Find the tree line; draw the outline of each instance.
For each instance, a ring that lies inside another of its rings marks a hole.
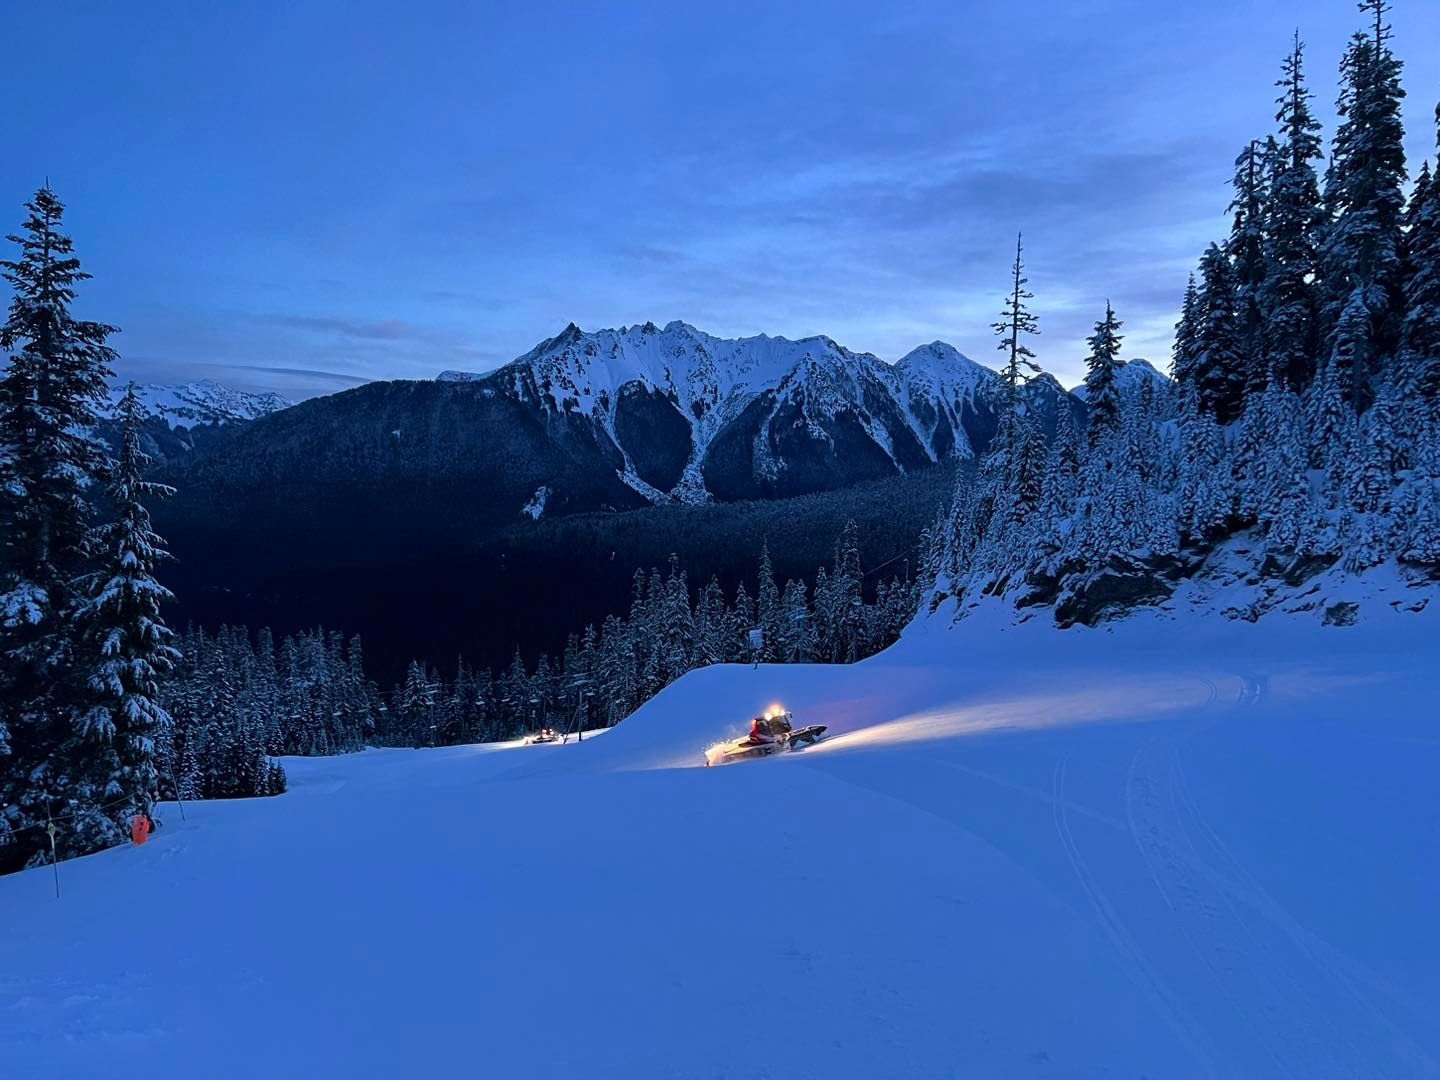
[[[1019,406],[1006,410],[993,449],[977,470],[959,473],[949,512],[932,529],[925,567],[932,608],[948,598],[1002,592],[1022,603],[1054,603],[1059,621],[1095,618],[1107,604],[1165,595],[1164,578],[1181,576],[1221,539],[1250,529],[1263,544],[1272,573],[1298,579],[1337,563],[1354,573],[1390,560],[1430,574],[1440,561],[1440,184],[1427,161],[1406,198],[1399,60],[1393,54],[1385,0],[1364,0],[1367,27],[1353,36],[1340,67],[1339,122],[1322,175],[1316,168],[1323,152],[1298,35],[1281,68],[1275,132],[1245,145],[1236,161],[1229,237],[1208,247],[1186,289],[1173,350],[1174,406],[1147,385],[1122,387],[1121,323],[1109,303],[1089,342],[1086,429],[1064,423],[1049,442]],[[1037,331],[1018,249],[999,332],[1009,387],[1023,379],[1030,354],[1024,339]]]
[[[755,598],[739,583],[732,602],[714,576],[693,597],[683,570],[672,556],[667,573],[636,571],[628,616],[610,615],[601,624],[570,635],[562,656],[541,655],[532,669],[526,666],[518,651],[504,672],[475,671],[460,660],[450,680],[419,660],[412,662],[381,717],[375,740],[382,745],[423,746],[506,739],[543,728],[571,731],[615,725],[673,681],[692,669],[719,663],[854,662],[891,645],[914,615],[919,596],[913,583],[897,575],[876,587],[873,600],[867,600],[856,526],[852,521],[841,531],[830,568],[820,567],[813,590],[797,577],[781,586],[772,570],[768,547],[761,546]]]
[[[797,578],[780,585],[762,546],[753,600],[742,583],[731,600],[714,577],[694,596],[675,558],[665,573],[636,571],[630,612],[570,635],[563,654],[526,664],[518,649],[509,667],[497,672],[458,660],[448,677],[420,659],[411,662],[401,683],[387,690],[366,676],[360,637],[317,630],[275,639],[270,631],[225,626],[214,634],[192,627],[179,637],[180,658],[162,687],[161,700],[171,720],[157,746],[161,790],[165,797],[204,798],[270,794],[283,789],[285,775],[272,756],[347,753],[369,746],[424,747],[508,740],[546,727],[570,731],[615,725],[689,669],[716,663],[851,662],[892,644],[914,613],[919,593],[900,575],[880,583],[868,599],[854,523],[841,532],[831,566],[819,569],[813,591]]]

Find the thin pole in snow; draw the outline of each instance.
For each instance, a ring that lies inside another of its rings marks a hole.
[[[171,780],[175,790],[176,800],[182,818],[182,822],[186,820],[186,816],[181,795],[180,788],[174,774],[173,767],[173,760],[167,763]]]
[[[56,850],[56,829],[50,814],[49,802],[47,798],[46,802],[47,820],[47,833],[49,837],[52,859],[52,868],[54,875],[55,890],[56,898],[60,898],[60,886],[58,874],[58,860]]]

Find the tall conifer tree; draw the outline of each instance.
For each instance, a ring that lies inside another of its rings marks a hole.
[[[1234,416],[1242,412],[1244,396],[1261,391],[1266,383],[1265,322],[1260,302],[1266,276],[1264,207],[1267,196],[1267,159],[1273,159],[1279,151],[1272,145],[1267,147],[1253,139],[1235,160],[1234,195],[1230,207],[1233,217],[1232,233],[1225,248],[1232,263],[1235,281],[1235,320],[1240,369],[1236,380],[1240,383],[1239,400],[1227,402],[1224,411]]]
[[[99,809],[114,764],[104,731],[85,727],[87,680],[79,657],[78,591],[87,571],[92,489],[103,479],[108,459],[92,433],[105,399],[114,351],[106,341],[116,328],[72,316],[76,285],[87,279],[62,228],[64,206],[47,185],[31,198],[20,234],[8,237],[20,250],[15,258],[0,263],[13,294],[7,319],[0,331],[0,348],[11,354],[0,388],[0,702],[10,755],[0,776],[0,870],[28,861],[49,846],[42,828],[48,817],[65,816],[55,842],[60,855],[84,853],[116,841],[119,832]]]
[[[1426,168],[1416,186],[1408,213],[1407,274],[1403,289],[1405,313],[1401,336],[1396,384],[1406,402],[1405,412],[1412,418],[1406,426],[1412,438],[1419,438],[1425,427],[1423,402],[1429,400],[1431,410],[1440,396],[1440,177]],[[1437,165],[1440,165],[1440,106],[1436,107]]]
[[[167,557],[161,538],[154,533],[144,499],[172,494],[174,489],[145,480],[142,473],[148,459],[139,446],[144,411],[131,384],[116,410],[122,433],[121,452],[110,477],[109,492],[114,520],[96,531],[93,542],[102,564],[81,610],[86,635],[95,652],[95,667],[89,681],[95,700],[85,721],[87,727],[103,732],[114,747],[117,769],[104,792],[110,815],[123,827],[135,813],[151,818],[159,781],[154,761],[156,740],[171,720],[158,700],[159,680],[171,671],[179,655],[171,642],[172,634],[160,616],[160,607],[172,594],[154,578],[157,565]]]
[[[1304,79],[1304,46],[1297,33],[1291,53],[1283,64],[1276,118],[1281,132],[1279,165],[1267,193],[1264,247],[1266,276],[1260,291],[1260,305],[1265,319],[1267,376],[1279,373],[1294,390],[1304,389],[1314,376],[1317,251],[1318,235],[1325,216],[1314,162],[1321,157],[1320,127],[1311,110],[1311,96]]]
[[[1001,339],[997,349],[1007,355],[1001,371],[1004,393],[1003,413],[1000,419],[995,442],[1002,451],[1010,449],[1014,441],[1016,419],[1020,405],[1019,390],[1030,375],[1040,372],[1033,353],[1024,340],[1039,333],[1038,322],[1025,303],[1034,297],[1027,287],[1028,279],[1024,276],[1022,235],[1017,234],[1016,254],[1012,269],[1011,289],[1005,300],[1000,320],[993,324],[994,331]]]
[[[1325,350],[1346,400],[1359,410],[1369,406],[1372,380],[1390,358],[1400,333],[1401,220],[1404,208],[1402,188],[1406,173],[1400,106],[1405,93],[1398,82],[1402,65],[1390,49],[1390,27],[1385,22],[1389,0],[1361,0],[1360,9],[1372,18],[1368,32],[1355,34],[1341,67],[1345,83],[1338,106],[1342,120],[1336,134],[1326,188],[1326,202],[1334,218],[1326,228],[1320,254],[1324,287]]]
[[[1235,313],[1235,278],[1230,260],[1218,245],[1211,244],[1201,261],[1202,282],[1197,301],[1191,374],[1200,411],[1213,414],[1221,424],[1228,423],[1238,417],[1246,385],[1243,353]]]
[[[1088,340],[1090,351],[1087,359],[1086,400],[1089,410],[1088,444],[1092,450],[1103,445],[1120,430],[1122,404],[1119,391],[1118,376],[1122,365],[1119,356],[1122,339],[1119,333],[1122,325],[1108,300],[1104,319],[1095,325],[1095,332]]]

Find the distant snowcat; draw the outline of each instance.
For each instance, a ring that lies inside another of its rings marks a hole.
[[[774,706],[763,715],[753,718],[750,732],[746,736],[711,747],[705,753],[706,765],[719,765],[752,758],[764,757],[782,751],[792,751],[820,740],[827,729],[826,725],[810,725],[796,729],[793,725],[793,714],[779,706]]]
[[[548,743],[560,741],[560,735],[552,729],[548,728],[543,728],[538,732],[528,737],[525,741],[525,745],[531,745]]]

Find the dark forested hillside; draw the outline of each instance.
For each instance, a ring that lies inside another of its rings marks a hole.
[[[434,491],[435,513],[448,528],[389,509],[381,493],[331,502],[322,513],[300,508],[282,524],[227,511],[222,528],[184,512],[163,517],[161,526],[177,557],[166,573],[178,597],[176,623],[269,625],[279,634],[319,624],[365,637],[367,664],[378,679],[398,678],[411,657],[449,664],[458,653],[479,666],[504,666],[518,644],[528,658],[542,651],[559,652],[568,634],[627,608],[634,570],[662,565],[676,553],[694,589],[716,574],[729,593],[742,580],[753,591],[757,554],[767,540],[779,579],[813,578],[849,518],[859,525],[863,567],[868,571],[885,565],[884,578],[902,572],[923,531],[950,496],[954,466],[947,464],[904,477],[786,500],[691,506],[658,506],[622,513],[590,513],[488,528],[471,508],[444,506],[448,494]]]

